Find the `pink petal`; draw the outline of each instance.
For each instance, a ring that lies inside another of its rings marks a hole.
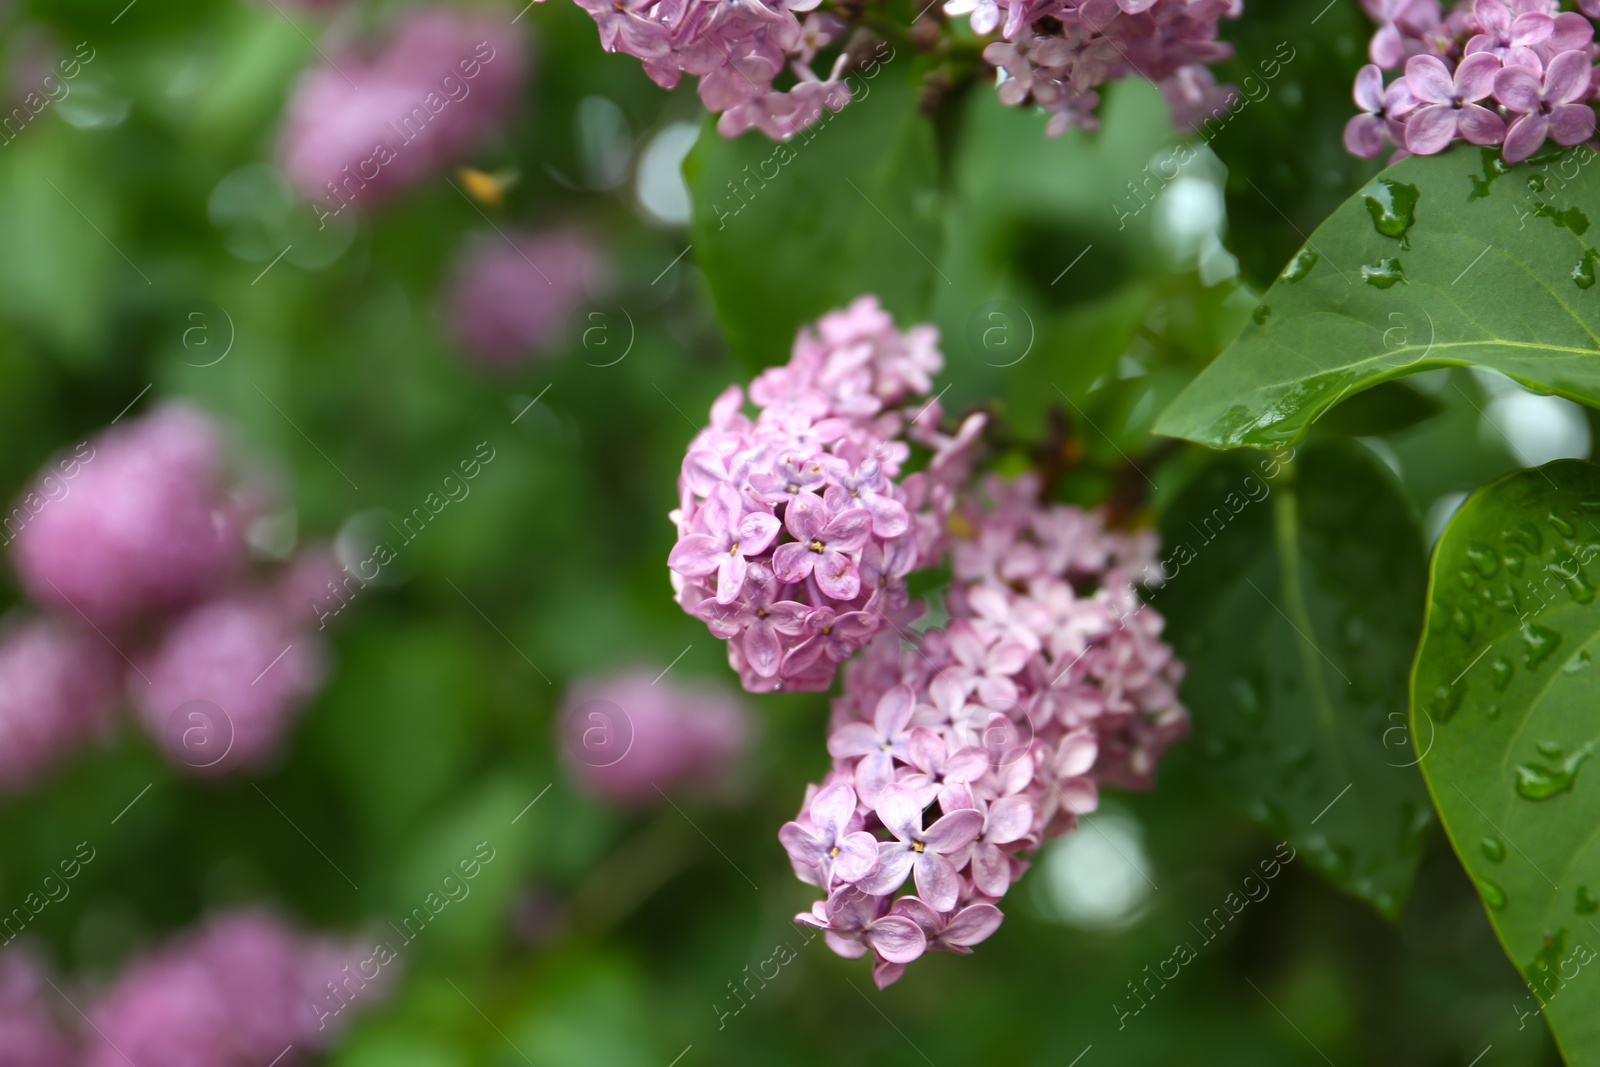
[[[742,643],[744,654],[751,667],[760,677],[769,678],[777,674],[781,659],[782,649],[776,634],[771,626],[758,620],[746,628]]]
[[[1346,125],[1343,138],[1346,149],[1353,155],[1363,158],[1375,158],[1382,150],[1384,142],[1385,121],[1370,114],[1360,114],[1351,118]]]
[[[1098,753],[1098,743],[1092,730],[1085,728],[1068,733],[1062,740],[1056,762],[1056,773],[1064,778],[1072,778],[1085,774],[1092,768]]]
[[[1510,29],[1509,40],[1513,45],[1527,47],[1539,44],[1547,40],[1555,31],[1555,20],[1548,14],[1531,12],[1519,16],[1513,21]]]
[[[890,914],[874,921],[865,939],[873,950],[884,959],[893,964],[906,964],[921,956],[926,950],[927,941],[925,933],[915,922],[902,916]]]
[[[878,861],[878,842],[871,834],[864,831],[858,831],[847,835],[838,841],[839,855],[833,858],[832,876],[839,882],[849,883],[858,882],[871,873]]]
[[[872,970],[872,975],[875,986],[881,991],[896,983],[904,974],[906,968],[904,964],[894,963],[884,959],[879,959],[874,962]],[[978,13],[972,17],[976,18]]]
[[[856,883],[856,888],[871,895],[882,895],[895,892],[904,884],[913,866],[913,854],[908,846],[898,842],[882,842],[878,844],[877,868]]]
[[[827,513],[825,507],[819,499],[803,493],[787,503],[784,522],[789,531],[799,542],[807,543],[818,538],[826,524]]]
[[[772,558],[772,568],[774,575],[779,582],[789,584],[801,581],[810,575],[818,558],[817,553],[810,551],[803,542],[788,542],[777,547]]]
[[[871,533],[872,515],[865,507],[855,507],[842,512],[832,518],[822,531],[821,538],[831,548],[841,552],[852,552],[862,547]]]
[[[747,515],[740,523],[735,535],[740,553],[745,556],[757,556],[768,547],[781,529],[781,525],[774,515],[758,512]]]
[[[914,921],[928,933],[936,932],[943,926],[943,920],[941,915],[916,896],[904,896],[895,900],[891,908],[891,914],[901,915]]]
[[[910,841],[922,831],[922,806],[910,790],[896,785],[885,789],[876,803],[876,811],[885,828],[902,842]]]
[[[1525,115],[1512,124],[1504,141],[1503,156],[1506,163],[1517,163],[1532,155],[1544,142],[1549,126],[1548,118],[1540,113]]]
[[[931,774],[944,763],[946,748],[944,741],[930,729],[918,727],[911,731],[908,748],[910,762],[925,773]]]
[[[806,605],[793,601],[780,601],[775,603],[770,603],[765,607],[767,621],[777,632],[790,636],[796,636],[803,630],[806,617],[810,614],[810,610]]]
[[[987,819],[985,836],[987,840],[999,844],[1007,844],[1023,838],[1031,830],[1034,818],[1033,803],[1027,797],[1011,796],[999,799],[991,805]]]
[[[1504,137],[1506,128],[1504,122],[1498,115],[1486,108],[1476,104],[1469,104],[1462,108],[1458,117],[1458,127],[1461,134],[1471,143],[1479,145],[1491,145],[1500,143]]]
[[[1004,915],[996,906],[986,903],[976,903],[968,906],[955,915],[939,939],[949,944],[967,947],[980,943],[995,932],[1003,921]]]
[[[917,894],[936,910],[943,912],[954,908],[960,897],[961,879],[948,859],[936,852],[925,852],[915,862],[913,870]]]
[[[951,754],[946,762],[944,770],[946,782],[955,783],[969,783],[977,780],[989,769],[990,761],[989,753],[985,749],[969,746]]]
[[[813,798],[809,808],[812,824],[832,837],[838,838],[856,811],[856,796],[854,790],[845,782],[836,782],[819,791]]]
[[[722,556],[718,571],[718,584],[716,599],[719,604],[730,604],[740,596],[749,563],[742,554],[728,553]]]
[[[1410,152],[1421,155],[1437,154],[1450,144],[1457,131],[1458,111],[1446,104],[1434,104],[1421,109],[1408,120],[1406,128],[1406,147]]]
[[[984,817],[974,809],[959,809],[943,816],[920,834],[929,853],[946,854],[957,852],[972,842],[983,829]]]
[[[903,732],[909,723],[915,707],[915,695],[908,685],[896,685],[884,693],[875,708],[874,722],[880,736],[884,738],[891,738]]]
[[[1551,61],[1546,72],[1543,98],[1552,106],[1571,103],[1586,97],[1591,84],[1591,66],[1587,53],[1574,50],[1561,53]]]
[[[860,594],[861,583],[859,569],[849,556],[830,547],[815,566],[814,573],[818,586],[826,596],[839,601],[852,601]]]
[[[1002,849],[992,844],[985,843],[978,846],[974,851],[971,863],[971,873],[974,884],[985,896],[1002,897],[1010,887],[1010,861]]]
[[[865,506],[872,518],[872,532],[881,537],[887,538],[896,537],[904,533],[909,525],[909,516],[904,506],[896,500],[880,495],[874,495],[866,501]]]
[[[1507,66],[1495,78],[1495,98],[1514,112],[1531,113],[1539,111],[1542,89],[1541,81],[1536,74],[1521,66]]]
[[[1362,67],[1356,76],[1353,92],[1355,102],[1363,111],[1376,112],[1383,109],[1385,92],[1382,70],[1376,65],[1369,64]]]
[[[1412,93],[1419,99],[1428,103],[1445,104],[1450,103],[1455,87],[1449,71],[1443,62],[1434,56],[1422,55],[1413,57],[1406,63],[1406,82]]]
[[[1474,102],[1489,96],[1494,90],[1496,77],[1502,68],[1501,60],[1491,52],[1484,52],[1465,57],[1458,67],[1455,76],[1455,87],[1466,102]]]
[[[827,746],[830,755],[836,758],[851,758],[867,755],[878,750],[879,736],[876,730],[868,724],[856,722],[846,724],[834,732],[828,739]]]
[[[873,752],[865,756],[856,767],[854,779],[857,793],[863,803],[875,807],[883,794],[894,780],[894,767],[892,758],[889,753],[876,748]]]
[[[780,842],[792,858],[797,862],[810,867],[819,867],[827,856],[827,849],[823,842],[797,823],[792,821],[781,827],[778,835]]]
[[[730,485],[722,484],[714,489],[702,512],[707,532],[720,538],[730,537],[734,532],[737,523],[743,512],[743,503],[737,491]]]
[[[1593,109],[1586,104],[1564,104],[1553,111],[1550,123],[1550,136],[1557,144],[1568,146],[1580,143],[1589,139],[1596,131],[1596,115]]]
[[[1404,46],[1400,33],[1392,22],[1381,28],[1374,36],[1369,47],[1369,56],[1374,64],[1384,69],[1394,69],[1404,56]]]
[[[691,534],[681,539],[669,554],[668,565],[670,569],[687,577],[698,577],[708,575],[719,569],[724,553],[718,540],[706,534]]]

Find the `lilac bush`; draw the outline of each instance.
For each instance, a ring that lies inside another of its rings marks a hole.
[[[762,410],[750,421],[737,386],[722,395],[682,466],[677,544],[668,560],[680,603],[728,643],[730,663],[750,690],[825,689],[846,660],[827,745],[834,767],[779,835],[798,876],[826,894],[797,921],[822,928],[835,951],[854,958],[872,953],[879,986],[896,981],[905,965],[929,949],[967,952],[1000,925],[997,902],[1028,866],[1025,856],[1096,808],[1100,785],[1149,789],[1162,752],[1187,732],[1188,718],[1175,693],[1183,669],[1161,638],[1163,619],[1139,600],[1138,591],[1156,572],[1154,534],[1110,529],[1104,513],[1043,503],[1037,477],[971,479],[983,415],[970,416],[953,436],[941,435],[936,400],[907,420],[908,403],[927,394],[943,362],[931,326],[899,333],[874,297],[864,297],[801,333],[789,364],[764,371],[749,391]],[[927,605],[910,601],[906,575],[947,562],[954,580],[942,599],[950,620],[942,627],[908,631]],[[925,469],[907,474],[909,436],[931,449]]]
[[[1524,161],[1547,141],[1564,146],[1587,142],[1596,132],[1594,65],[1596,57],[1594,17],[1600,17],[1600,3],[1584,0],[1581,11],[1560,12],[1558,0],[1461,0],[1447,15],[1438,0],[1364,0],[1365,9],[1381,24],[1368,49],[1371,63],[1358,72],[1354,96],[1362,112],[1347,124],[1344,144],[1353,155],[1370,158],[1380,154],[1386,140],[1395,146],[1395,155],[1437,153],[1457,139],[1480,145],[1501,145],[1506,163]],[[1384,72],[1396,75],[1386,86]]]

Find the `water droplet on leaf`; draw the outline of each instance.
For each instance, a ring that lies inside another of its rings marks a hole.
[[[1371,286],[1387,290],[1401,283],[1409,284],[1404,275],[1403,266],[1399,258],[1385,258],[1375,265],[1363,265],[1360,269],[1364,281]]]
[[[1259,325],[1264,325],[1267,321],[1271,314],[1271,309],[1268,305],[1262,304],[1256,307],[1253,312],[1252,317],[1255,323]]]
[[[1281,274],[1282,281],[1297,282],[1307,277],[1320,258],[1318,253],[1308,248],[1304,248],[1294,256]]]
[[[1559,754],[1561,750],[1557,747],[1553,756],[1547,745],[1539,745],[1540,752],[1557,765],[1553,767],[1536,761],[1520,765],[1516,768],[1517,777],[1516,788],[1518,795],[1531,800],[1544,800],[1573,790],[1578,771],[1591,754],[1593,746],[1589,743],[1563,759]]]
[[[1363,190],[1364,201],[1376,229],[1380,234],[1399,240],[1403,249],[1410,249],[1407,233],[1415,222],[1415,210],[1421,194],[1416,187],[1380,177]]]
[[[1496,690],[1502,692],[1506,689],[1514,674],[1514,665],[1508,658],[1498,657],[1490,663],[1491,671],[1491,679]]]
[[[1480,847],[1483,853],[1491,862],[1499,863],[1505,859],[1505,846],[1498,838],[1485,836],[1480,843]]]
[[[1497,573],[1501,566],[1500,560],[1491,545],[1480,542],[1470,542],[1466,549],[1466,555],[1469,562],[1483,577],[1490,577]]]
[[[1529,624],[1524,630],[1523,635],[1527,648],[1525,656],[1525,665],[1529,670],[1537,669],[1552,655],[1561,642],[1561,635],[1557,632],[1536,624]]]
[[[1506,894],[1502,888],[1491,880],[1484,878],[1478,878],[1477,883],[1480,894],[1491,909],[1496,910],[1502,910],[1507,904]]]
[[[1579,885],[1576,892],[1575,911],[1581,915],[1590,915],[1600,912],[1600,901],[1591,895],[1589,888],[1585,885]]]

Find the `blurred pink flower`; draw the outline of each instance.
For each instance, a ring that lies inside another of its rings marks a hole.
[[[569,319],[587,300],[597,297],[608,288],[610,269],[600,249],[586,233],[571,227],[538,233],[480,234],[467,244],[455,263],[445,300],[450,329],[472,362],[487,368],[510,368],[559,349]]]
[[[291,722],[323,682],[326,654],[322,639],[309,628],[310,613],[265,590],[237,592],[198,606],[175,621],[152,652],[139,659],[139,670],[128,675],[128,692],[145,727],[173,760],[201,773],[221,774],[261,767],[276,755]]]
[[[531,61],[521,31],[497,11],[468,15],[445,7],[423,7],[407,12],[386,40],[373,49],[346,51],[303,74],[289,102],[281,152],[285,173],[307,195],[317,199],[319,218],[353,205],[358,211],[378,203],[474,150],[504,123],[522,93]]]
[[[564,737],[563,752],[570,771],[588,791],[626,805],[660,803],[663,795],[685,787],[713,794],[726,784],[734,764],[745,751],[750,732],[746,709],[736,698],[719,687],[655,676],[644,670],[634,670],[607,678],[583,680],[574,686],[561,709],[560,724]]]
[[[22,586],[34,601],[74,621],[81,615],[102,628],[120,627],[150,612],[182,607],[216,590],[241,565],[246,551],[241,508],[224,493],[223,434],[215,421],[191,406],[172,402],[125,426],[112,428],[46,472],[19,506],[30,511],[13,540],[14,559]],[[29,499],[45,501],[34,513]]]
[[[28,621],[0,637],[0,791],[19,790],[35,783],[69,752],[104,730],[115,707],[121,662],[103,639],[91,632],[77,632],[50,621]],[[0,1041],[0,1065],[3,1061],[4,1043]]]
[[[334,1010],[344,999],[333,999],[333,990],[346,989],[345,998],[359,1005],[375,1003],[384,992],[384,976],[375,966],[370,977],[355,973],[363,954],[351,947],[301,935],[276,916],[259,910],[219,914],[133,965],[89,1013],[91,1023],[83,1067],[125,1067],[130,1061],[142,1067],[289,1067],[328,1047],[349,1016]]]
[[[77,1061],[74,1049],[47,1007],[46,973],[42,964],[26,949],[11,948],[0,957],[0,1067],[68,1067]]]

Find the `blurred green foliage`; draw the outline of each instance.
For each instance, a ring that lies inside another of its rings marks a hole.
[[[990,405],[1015,437],[1010,461],[1065,457],[1058,494],[1141,512],[1175,498],[1206,457],[1159,447],[1148,428],[1176,391],[1229,341],[1301,238],[1366,176],[1336,145],[1364,29],[1355,0],[1339,0],[1318,26],[1310,9],[1252,3],[1233,34],[1246,67],[1289,38],[1300,55],[1196,164],[1195,180],[1226,191],[1226,247],[1241,258],[1242,280],[1200,278],[1201,252],[1170,240],[1183,224],[1149,208],[1122,228],[1116,206],[1154,156],[1178,142],[1148,85],[1110,91],[1101,132],[1044,140],[1041,117],[998,107],[985,85],[952,97],[936,131],[908,110],[914,55],[887,65],[871,100],[849,107],[717,241],[698,197],[692,229],[642,219],[630,187],[585,189],[580,101],[602,95],[622,111],[635,149],[671,122],[702,122],[691,88],[661,93],[630,58],[601,53],[591,19],[567,0],[537,4],[517,23],[538,40],[538,71],[519,120],[472,164],[521,174],[504,208],[484,210],[502,228],[578,219],[604,236],[621,274],[607,329],[630,331],[628,357],[607,367],[574,338],[562,355],[492,379],[469,370],[442,329],[437,292],[451,255],[486,219],[441,176],[358,227],[341,253],[265,267],[302,224],[274,210],[247,218],[215,207],[225,180],[258,181],[296,72],[317,60],[318,15],[233,0],[64,0],[28,0],[0,12],[7,41],[41,28],[97,49],[84,75],[86,114],[45,114],[0,154],[0,490],[14,493],[50,454],[160,396],[192,396],[236,426],[246,453],[282,459],[304,542],[332,539],[353,515],[407,510],[483,440],[498,456],[464,500],[405,551],[403,583],[366,592],[336,628],[336,677],[303,719],[283,767],[257,780],[202,784],[173,773],[131,729],[36,792],[0,804],[0,898],[11,900],[85,839],[100,855],[36,925],[64,969],[97,977],[218,905],[273,901],[309,925],[352,932],[393,921],[479,840],[498,850],[472,892],[405,950],[403,981],[390,1003],[360,1021],[332,1061],[347,1067],[883,1063],[1467,1063],[1492,1043],[1496,1062],[1555,1062],[1543,1027],[1516,1025],[1522,989],[1441,834],[1427,835],[1410,905],[1392,926],[1297,862],[1215,942],[1121,1027],[1136,985],[1278,845],[1211,790],[1195,742],[1170,757],[1157,793],[1105,800],[1142,829],[1149,897],[1126,930],[1094,930],[1067,923],[1043,860],[1007,901],[1008,922],[970,958],[932,957],[887,993],[790,923],[813,894],[793,878],[775,833],[826,766],[823,698],[785,695],[751,700],[762,727],[740,805],[624,814],[577,794],[561,769],[551,715],[572,678],[640,663],[733,683],[718,643],[671,601],[665,567],[679,458],[717,392],[782,356],[799,322],[869,286],[883,291],[902,320],[937,320],[945,335],[949,410]],[[1512,468],[1503,444],[1479,444],[1473,380],[1459,377],[1437,416],[1388,433],[1411,510]],[[697,184],[772,151],[754,135],[728,144],[704,134],[691,167]],[[740,1010],[731,989],[783,942],[797,955]],[[194,312],[232,349],[211,367],[184,343]],[[379,24],[394,4],[358,8],[343,29]]]

